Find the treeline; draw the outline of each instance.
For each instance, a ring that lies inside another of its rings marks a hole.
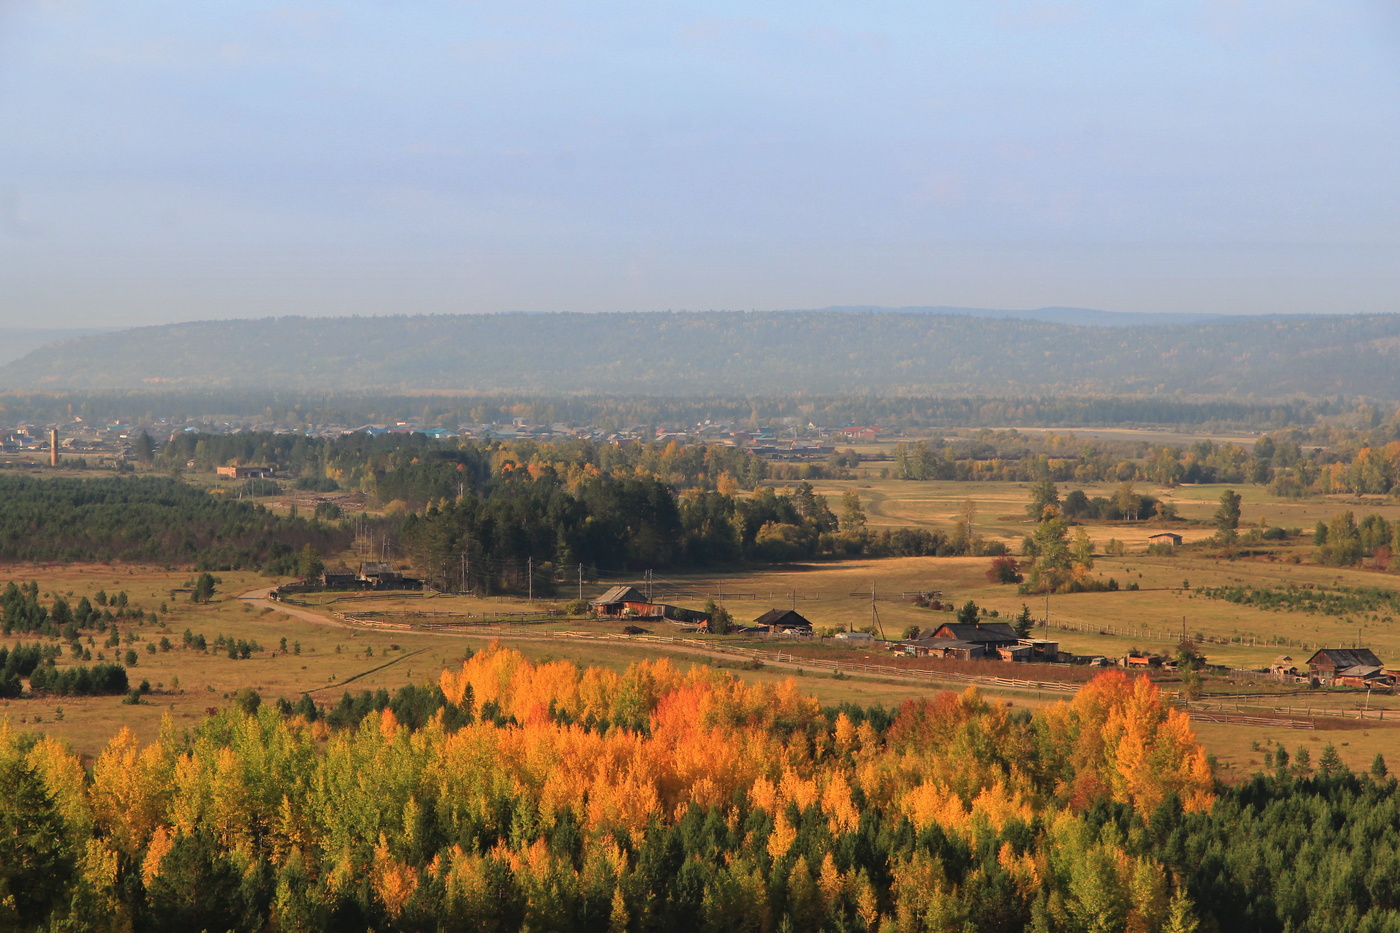
[[[971,692],[907,703],[887,726],[826,714],[791,684],[750,686],[705,667],[682,673],[664,661],[639,664],[622,673],[555,662],[535,665],[511,650],[477,654],[437,685],[460,721],[435,714],[416,729],[401,724],[391,705],[342,730],[268,709],[223,712],[183,739],[172,730],[144,749],[124,730],[87,771],[53,739],[25,740],[0,724],[0,828],[26,827],[4,877],[17,928],[298,930],[333,929],[517,931],[884,930],[1185,929],[1212,909],[1192,896],[1190,866],[1168,862],[1165,845],[1216,797],[1207,763],[1182,714],[1167,707],[1150,683],[1112,674],[1087,686],[1073,703],[1018,715]]]
[[[1400,522],[1391,523],[1380,514],[1367,514],[1358,523],[1352,512],[1348,510],[1333,516],[1330,520],[1317,522],[1313,536],[1315,558],[1320,563],[1336,566],[1353,566],[1368,562],[1374,569],[1387,569],[1400,570]]]
[[[257,569],[290,574],[296,566],[298,551],[308,544],[326,553],[349,545],[350,532],[311,520],[282,518],[257,505],[209,495],[175,479],[159,477],[129,477],[86,480],[0,475],[0,556],[4,561],[119,561],[190,564],[207,569]]]
[[[822,557],[942,555],[995,552],[962,534],[926,529],[867,530],[857,495],[849,494],[838,517],[808,482],[782,493],[766,485],[745,498],[716,491],[694,491],[680,496],[661,480],[597,476],[570,484],[553,471],[517,468],[491,478],[474,497],[443,501],[404,518],[399,531],[405,552],[428,580],[443,588],[490,592],[534,586],[537,595],[547,595],[557,581],[573,581],[579,564],[593,577],[599,569],[607,571],[808,560]]]
[[[1375,587],[1352,587],[1320,588],[1309,585],[1291,585],[1285,588],[1237,586],[1203,587],[1196,591],[1201,597],[1223,600],[1268,611],[1305,612],[1334,616],[1363,615],[1385,613],[1384,622],[1400,616],[1400,591]]]
[[[61,668],[49,664],[35,668],[30,677],[30,689],[37,694],[51,694],[59,696],[87,696],[125,694],[129,687],[127,671],[123,666],[109,663],[99,663],[90,668],[84,665]]]
[[[17,584],[11,580],[0,594],[0,632],[8,636],[13,633],[38,634],[48,638],[75,639],[80,629],[92,629],[101,633],[120,620],[129,619],[138,622],[146,620],[156,621],[156,614],[130,602],[126,591],[121,591],[109,598],[105,591],[99,590],[92,599],[83,595],[74,607],[63,595],[55,595],[47,607],[40,600],[38,583],[33,581]]]
[[[960,396],[780,393],[727,395],[708,392],[693,396],[503,393],[469,393],[425,396],[344,392],[235,390],[208,392],[144,391],[105,393],[0,393],[0,421],[68,422],[78,417],[89,423],[114,422],[150,424],[159,419],[206,421],[211,430],[224,420],[253,418],[289,431],[332,424],[350,427],[416,420],[425,425],[452,428],[469,424],[511,423],[591,425],[607,431],[665,423],[691,425],[713,420],[752,429],[784,421],[801,425],[879,425],[888,429],[915,431],[930,428],[1125,426],[1155,426],[1205,431],[1335,427],[1340,417],[1370,420],[1369,409],[1335,398],[1304,398],[1278,403],[1170,398],[1159,395],[1019,394],[1005,397],[978,395]]]
[[[971,437],[952,441],[896,443],[888,475],[896,479],[1027,482],[1045,478],[1058,482],[1104,482],[1147,481],[1164,485],[1225,483],[1265,485],[1275,496],[1296,497],[1313,494],[1389,494],[1400,488],[1400,439],[1377,440],[1372,447],[1366,439],[1400,436],[1400,417],[1370,432],[1323,432],[1333,445],[1303,447],[1310,439],[1308,432],[1288,431],[1262,436],[1250,446],[1204,440],[1180,447],[1138,442],[1104,442],[1063,434],[1033,435],[1018,431],[982,431]]]
[[[349,434],[333,439],[313,439],[302,435],[262,432],[228,435],[181,432],[160,448],[156,461],[161,468],[178,469],[190,461],[205,472],[228,463],[268,465],[299,477],[302,485],[329,491],[341,488],[361,491],[385,503],[396,501],[415,509],[429,502],[477,492],[497,474],[518,469],[551,474],[572,485],[597,476],[651,476],[678,489],[749,489],[768,476],[768,464],[748,451],[727,445],[681,445],[673,442],[620,445],[582,440],[552,441],[509,441],[437,440],[422,434]]]

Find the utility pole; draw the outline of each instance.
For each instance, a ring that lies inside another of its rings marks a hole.
[[[581,561],[578,565],[578,600],[583,601],[583,567]]]
[[[533,558],[532,556],[527,559],[528,596],[528,600],[533,603]]]
[[[872,581],[871,596],[872,628],[877,628],[880,633],[882,640],[887,640],[883,628],[878,612],[876,592],[876,586]]]

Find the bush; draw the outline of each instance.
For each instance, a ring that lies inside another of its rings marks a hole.
[[[995,557],[985,574],[988,582],[1000,584],[1018,584],[1024,581],[1024,577],[1020,570],[1018,562],[1012,557],[1008,555]]]
[[[233,698],[234,705],[244,713],[248,715],[254,714],[261,705],[261,697],[257,691],[248,687],[238,689]]]

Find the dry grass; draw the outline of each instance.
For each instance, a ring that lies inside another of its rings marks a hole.
[[[33,699],[0,703],[0,713],[19,726],[60,734],[83,753],[94,754],[122,724],[151,740],[168,713],[177,728],[189,728],[243,686],[256,688],[267,702],[308,692],[324,703],[343,691],[425,683],[482,643],[482,639],[411,632],[358,632],[295,620],[281,613],[257,611],[232,597],[273,581],[251,574],[223,574],[218,600],[195,607],[182,592],[194,574],[155,567],[27,565],[0,568],[0,580],[38,580],[43,593],[79,596],[126,589],[133,602],[153,611],[168,603],[159,625],[133,626],[140,663],[130,673],[134,684],[146,678],[156,690],[142,705],[124,706],[119,698]],[[1087,525],[1100,547],[1112,536],[1129,545],[1128,557],[1099,558],[1093,573],[1140,590],[1055,596],[1050,601],[1051,620],[1076,623],[1088,631],[1048,630],[1072,653],[1121,656],[1131,647],[1170,653],[1181,629],[1244,642],[1202,646],[1211,663],[1255,669],[1286,653],[1301,665],[1313,649],[1257,643],[1281,636],[1310,646],[1366,643],[1385,660],[1400,664],[1400,627],[1383,617],[1345,619],[1297,613],[1268,613],[1194,595],[1199,587],[1221,585],[1284,586],[1294,584],[1397,587],[1397,575],[1313,566],[1306,543],[1290,545],[1274,556],[1230,560],[1201,545],[1167,557],[1142,554],[1152,524]],[[1007,617],[1028,603],[1038,617],[1045,602],[987,582],[988,558],[904,558],[807,564],[733,573],[666,574],[655,581],[655,598],[698,609],[707,594],[718,594],[741,623],[775,607],[793,606],[820,628],[865,627],[873,621],[870,588],[883,598],[874,604],[885,633],[896,638],[910,625],[929,631],[952,616],[884,598],[934,589],[956,605],[970,599]],[[1018,484],[911,483],[871,479],[819,484],[834,503],[847,487],[859,491],[874,528],[929,524],[947,529],[968,497],[977,502],[977,532],[1018,546],[1029,525],[1021,518],[1028,489]],[[1400,729],[1372,728],[1340,734],[1205,724],[1199,733],[1221,760],[1242,770],[1257,767],[1252,741],[1333,742],[1352,767],[1366,767],[1378,749],[1400,764]],[[1306,528],[1344,508],[1400,519],[1400,503],[1353,499],[1277,500],[1258,487],[1242,487],[1245,522]],[[308,598],[319,611],[525,612],[549,603],[398,594],[384,600],[351,593]],[[530,656],[551,656],[620,668],[642,657],[670,654],[679,664],[698,663],[698,657],[651,644],[515,641]],[[917,685],[856,677],[845,681],[809,669],[799,683],[825,702],[894,703],[930,692]],[[1206,537],[1222,486],[1163,489],[1139,484],[1139,491],[1170,498],[1186,521],[1178,525],[1189,541]],[[245,662],[181,649],[181,634],[187,627],[211,641],[219,634],[258,641],[263,650]],[[1355,709],[1361,695],[1312,693],[1304,699],[1316,708]],[[781,680],[796,671],[771,667],[734,673],[749,680]],[[811,651],[857,661],[883,652],[813,647]],[[617,632],[618,621],[585,625],[572,620],[544,627]],[[1254,683],[1208,683],[1210,691],[1253,691]],[[1397,698],[1371,697],[1371,707],[1400,712]],[[145,651],[164,634],[178,647],[167,653]],[[1089,495],[1112,495],[1112,485],[1086,487]],[[584,589],[592,597],[608,585],[601,583]],[[556,605],[576,594],[566,585]],[[664,624],[648,624],[659,634],[670,633]],[[1099,634],[1110,626],[1132,634]],[[334,686],[361,674],[349,687]]]

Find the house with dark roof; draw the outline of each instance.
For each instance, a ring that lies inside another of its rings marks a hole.
[[[1015,646],[1020,640],[1010,623],[1000,622],[944,623],[930,636],[935,639],[952,639],[987,646],[987,653],[994,653],[997,648]]]
[[[811,635],[813,631],[812,624],[793,609],[771,609],[754,620],[752,626],[772,634]]]
[[[1369,682],[1384,683],[1389,687],[1394,679],[1385,673],[1380,659],[1369,648],[1324,648],[1317,651],[1307,662],[1311,679],[1320,684],[1344,684],[1354,686],[1365,686]]]

